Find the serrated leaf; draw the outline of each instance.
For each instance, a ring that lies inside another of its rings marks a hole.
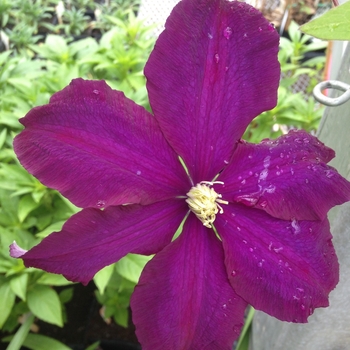
[[[114,270],[115,265],[113,264],[108,266],[107,266],[98,272],[94,277],[94,282],[98,289],[102,296],[103,293],[104,294],[105,289],[111,277]]]
[[[62,327],[63,325],[61,304],[59,298],[57,294],[54,290],[47,286],[41,285],[36,285],[32,289],[28,291],[27,298],[27,303],[30,310],[33,314],[42,320]]]
[[[71,348],[62,343],[57,340],[44,335],[29,333],[23,343],[24,346],[30,349],[35,350],[72,350]]]
[[[10,285],[7,281],[0,286],[0,327],[1,329],[7,319],[11,311],[15,301],[15,295],[11,289]]]
[[[330,10],[321,16],[301,26],[300,29],[303,32],[307,34],[321,39],[328,40],[350,40],[350,0],[341,5],[334,8]]]
[[[133,254],[128,254],[116,263],[116,269],[119,274],[123,277],[135,283],[138,283],[139,278],[143,269],[145,265],[152,257],[145,256]]]
[[[25,301],[26,300],[26,296],[28,280],[28,274],[24,273],[11,279],[10,281],[10,285],[13,292],[20,298]]]

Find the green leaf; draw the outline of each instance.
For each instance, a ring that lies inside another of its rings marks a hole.
[[[99,346],[100,342],[98,341],[94,343],[87,347],[85,350],[95,350],[99,348]]]
[[[34,320],[34,315],[33,315],[29,313],[28,316],[23,324],[19,328],[9,344],[6,350],[20,350],[25,340],[28,335],[30,328]]]
[[[6,140],[7,133],[7,129],[5,128],[1,131],[0,136],[0,149],[2,148]]]
[[[114,270],[114,264],[107,266],[98,272],[94,277],[94,281],[100,293],[103,294],[108,283],[111,277]]]
[[[130,281],[135,282],[133,283],[138,283],[139,278],[143,269],[145,265],[152,257],[145,256],[133,254],[128,254],[116,263],[116,269],[119,274]]]
[[[36,233],[36,237],[40,238],[44,238],[53,232],[57,232],[61,230],[63,225],[65,222],[65,220],[61,220],[61,221],[54,222],[54,223],[48,226],[42,231],[37,234]]]
[[[71,350],[71,348],[67,346],[55,339],[42,335],[29,333],[23,343],[23,345],[26,347],[33,350],[49,350],[47,349],[54,350]]]
[[[51,288],[47,286],[41,285],[35,285],[32,289],[28,291],[27,298],[28,307],[33,314],[39,318],[49,323],[50,323],[63,327],[62,312],[60,300],[56,292]]]
[[[15,295],[11,289],[10,285],[7,281],[0,286],[0,327],[1,329],[7,319],[11,311],[15,301]]]
[[[24,195],[19,201],[18,206],[18,217],[21,223],[22,222],[23,222],[26,217],[27,217],[29,213],[39,206],[39,205],[40,204],[35,202],[30,194],[26,194],[28,195]]]
[[[63,286],[72,284],[72,282],[68,281],[64,276],[57,274],[48,273],[44,273],[37,281],[38,284],[54,286]]]
[[[28,274],[24,273],[11,279],[10,281],[10,285],[13,292],[20,298],[25,301],[26,300],[26,296],[28,280]]]
[[[323,15],[301,26],[300,30],[305,33],[321,39],[328,40],[350,40],[350,0],[341,5],[334,8],[330,10]]]
[[[61,301],[62,304],[65,304],[71,300],[73,296],[74,291],[73,287],[71,287],[65,289],[60,292],[59,297]]]

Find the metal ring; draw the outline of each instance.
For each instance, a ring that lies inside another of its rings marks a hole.
[[[336,80],[330,80],[319,83],[315,86],[313,90],[313,94],[316,100],[321,103],[328,106],[338,106],[350,100],[350,85],[347,84]],[[341,95],[342,96],[331,98],[333,97],[328,97],[323,94],[322,91],[326,89],[333,89],[345,92]]]

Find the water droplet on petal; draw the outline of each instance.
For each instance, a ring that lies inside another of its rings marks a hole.
[[[335,172],[331,170],[326,170],[326,172],[325,173],[327,178],[332,178],[335,174]]]
[[[231,276],[236,276],[236,274],[237,274],[235,270],[234,269],[231,273]]]
[[[300,226],[297,220],[295,219],[294,218],[291,222],[291,225],[293,229],[295,235],[296,234],[300,233]]]
[[[302,309],[300,310],[305,310],[305,305],[303,304],[301,304],[300,308]]]
[[[99,208],[103,208],[106,204],[107,203],[103,200],[98,200],[96,204],[97,207]]]
[[[93,90],[93,92],[95,95],[99,95],[99,91],[97,90]]]
[[[218,53],[214,55],[215,62],[218,63],[219,63],[220,58]]]
[[[139,170],[135,173],[139,176],[141,175],[141,171]]]
[[[265,208],[267,205],[268,204],[267,201],[263,201],[260,203],[260,207]]]
[[[258,27],[258,31],[261,32],[264,30],[260,27]]]
[[[224,160],[224,162],[226,165],[230,163],[229,162],[228,160]]]
[[[266,261],[263,259],[258,263],[258,267],[262,267],[264,262]]]
[[[209,39],[213,39],[213,35],[210,33],[208,33],[208,37]]]
[[[272,249],[277,253],[278,253],[283,250],[283,247],[277,247]]]
[[[232,34],[232,28],[230,27],[226,27],[224,30],[224,37],[227,39],[229,39]]]
[[[227,309],[227,304],[223,304],[222,307],[223,309]]]
[[[284,158],[284,153],[280,153],[280,158]]]
[[[264,168],[265,168],[269,167],[271,158],[271,156],[268,156],[264,158],[263,163]]]
[[[304,291],[304,289],[300,287],[295,288],[301,293],[305,292]]]
[[[269,23],[268,28],[268,30],[272,32],[273,31],[275,31],[275,25],[273,23]]]

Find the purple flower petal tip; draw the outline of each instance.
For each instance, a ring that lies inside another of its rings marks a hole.
[[[15,258],[19,258],[25,254],[28,251],[23,249],[17,245],[16,241],[15,241],[10,245],[9,249],[11,258],[12,257]]]

